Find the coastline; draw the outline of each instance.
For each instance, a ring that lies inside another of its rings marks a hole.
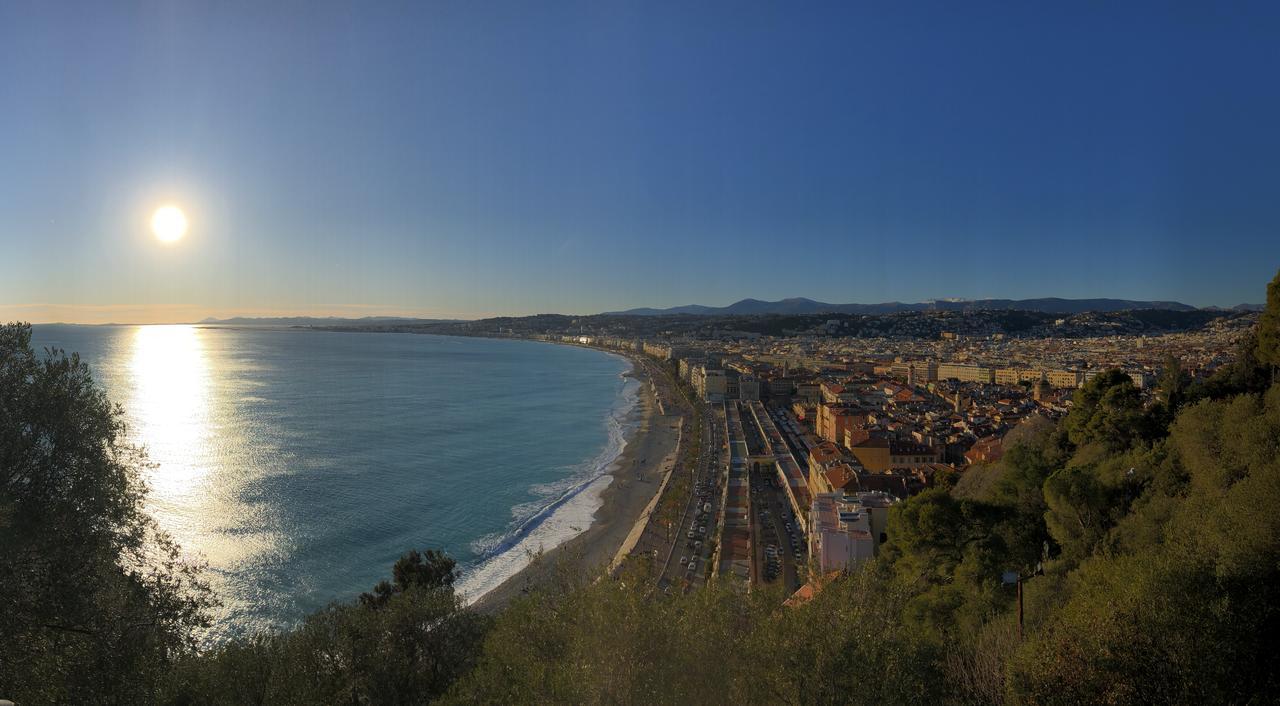
[[[598,482],[607,480],[607,484],[600,492],[600,504],[594,512],[589,525],[580,533],[532,558],[530,562],[502,582],[471,601],[472,607],[485,612],[495,611],[514,599],[553,580],[558,573],[567,570],[583,576],[595,575],[606,571],[658,491],[665,471],[672,461],[678,438],[678,428],[673,428],[675,417],[661,415],[646,367],[631,355],[598,349],[593,349],[626,357],[633,367],[628,374],[641,383],[635,410],[637,420],[625,438],[625,447]]]

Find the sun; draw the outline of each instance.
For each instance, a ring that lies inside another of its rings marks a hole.
[[[185,215],[181,209],[173,205],[165,205],[156,210],[151,220],[151,227],[156,237],[162,242],[171,243],[181,239],[185,234],[188,228],[188,222]]]

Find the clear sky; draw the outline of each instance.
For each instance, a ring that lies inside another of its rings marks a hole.
[[[482,2],[9,2],[0,3],[0,319],[166,321],[244,314],[408,314],[460,317],[545,312],[587,313],[624,308],[804,296],[834,302],[1049,296],[1175,299],[1198,305],[1260,302],[1280,256],[1280,4],[1272,3],[958,2],[920,3]],[[182,242],[162,245],[149,232],[150,214],[162,203],[179,203],[192,225]]]

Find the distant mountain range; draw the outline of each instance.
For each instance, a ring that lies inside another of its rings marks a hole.
[[[957,300],[938,300],[916,303],[889,302],[876,304],[832,304],[804,298],[791,298],[778,301],[765,301],[754,299],[745,299],[723,307],[696,305],[678,306],[664,309],[640,308],[606,313],[614,315],[654,316],[665,315],[740,315],[781,314],[786,315],[832,313],[857,314],[884,314],[911,311],[1020,310],[1059,314],[1076,314],[1089,311],[1106,312],[1140,309],[1152,309],[1182,311],[1197,310],[1193,306],[1173,301],[1141,301],[1103,298],[1086,299],[1043,298],[1018,300],[1004,299]],[[1241,304],[1231,310],[1248,311],[1260,309],[1258,305]]]
[[[458,321],[453,319],[432,319],[405,317],[389,317],[373,316],[357,318],[329,317],[304,317],[238,317],[219,319],[211,317],[201,320],[199,324],[228,325],[289,326],[333,326],[356,325],[392,325],[446,323]]]
[[[1242,303],[1228,309],[1213,306],[1205,307],[1203,308],[1207,310],[1218,310],[1240,312],[1261,312],[1265,310],[1265,305],[1261,304],[1254,304]]]

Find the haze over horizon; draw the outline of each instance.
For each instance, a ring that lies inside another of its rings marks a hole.
[[[1280,93],[1268,89],[1280,60],[1280,8],[1263,3],[1225,8],[951,6],[783,9],[725,3],[686,8],[609,7],[574,3],[355,7],[331,2],[295,7],[140,2],[139,4],[0,4],[0,320],[151,323],[249,316],[401,316],[461,318],[553,312],[578,314],[802,296],[830,303],[1057,297],[1179,301],[1196,306],[1256,303],[1280,260],[1280,199],[1272,166],[1280,160]],[[180,205],[190,228],[164,245],[147,228],[154,211],[167,203]]]
[[[473,320],[501,317],[509,314],[461,315],[426,314],[411,311],[386,313],[379,308],[346,307],[334,312],[253,311],[226,315],[210,314],[197,318],[193,315],[181,316],[178,312],[191,310],[179,307],[101,307],[92,309],[98,315],[98,320],[83,322],[60,317],[34,321],[29,317],[19,319],[35,324],[134,325],[193,324],[259,319],[325,319],[348,320],[376,319]],[[684,308],[732,309],[734,305],[749,303],[778,304],[801,301],[838,306],[871,306],[901,304],[910,306],[935,302],[958,304],[988,301],[1009,301],[1009,297],[993,297],[977,299],[959,298],[936,298],[912,302],[819,302],[806,297],[791,297],[769,302],[749,297],[722,305],[707,305],[696,303],[666,307],[633,307],[612,311],[547,311],[534,313],[585,316],[601,314],[647,315],[656,311],[680,314]],[[1141,303],[1163,303],[1186,305],[1176,300],[1129,300],[1110,297],[1070,298],[1050,297],[1034,297],[1015,301],[1060,300],[1071,302],[1102,300]],[[71,307],[52,307],[48,305],[33,305],[29,307],[11,307],[30,311],[74,311]],[[1231,306],[1208,305],[1200,308],[1217,308],[1228,310],[1242,306],[1257,308],[1263,305],[1252,302],[1241,302]],[[1034,306],[1028,309],[1043,310]]]

